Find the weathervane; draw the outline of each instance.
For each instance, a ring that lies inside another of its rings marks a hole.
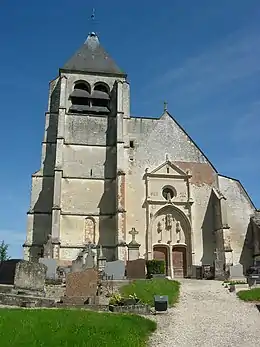
[[[91,19],[94,21],[95,19],[95,8],[92,9]]]
[[[164,112],[167,112],[168,110],[168,102],[166,101],[164,101]]]
[[[95,33],[95,30],[94,30],[96,22],[95,11],[95,7],[94,9],[93,7],[91,16],[92,26],[92,32]]]

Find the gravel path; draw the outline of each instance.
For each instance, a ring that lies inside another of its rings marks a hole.
[[[253,347],[260,346],[260,314],[255,305],[248,303],[241,302],[234,293],[230,293],[222,287],[221,282],[214,281],[182,280],[180,300],[176,307],[169,309],[168,313],[162,313],[152,317],[158,322],[158,329],[151,337],[149,346],[152,347],[162,346],[167,347],[196,347],[235,347],[239,346],[244,347]]]

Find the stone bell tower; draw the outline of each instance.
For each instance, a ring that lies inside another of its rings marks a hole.
[[[118,250],[118,244],[124,241],[124,209],[117,196],[121,190],[124,164],[124,138],[126,123],[124,119],[129,118],[129,87],[126,74],[122,72],[102,47],[96,34],[91,33],[83,45],[68,61],[59,71],[59,76],[50,83],[48,109],[46,113],[45,131],[42,146],[41,169],[32,175],[31,203],[28,214],[27,237],[24,246],[24,259],[37,259],[42,256],[43,248],[49,237],[52,243],[52,258],[68,261],[74,260],[87,243],[99,244],[103,246],[104,253],[109,261],[120,257]]]

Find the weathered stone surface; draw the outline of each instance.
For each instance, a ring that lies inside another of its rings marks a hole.
[[[96,295],[97,289],[98,275],[97,271],[96,271],[92,269],[86,269],[85,271],[79,272],[69,273],[66,278],[66,287],[65,296],[70,297],[83,297],[85,298]]]
[[[40,258],[39,261],[39,263],[43,264],[47,267],[46,278],[46,279],[50,280],[54,280],[58,279],[58,275],[57,271],[58,263],[56,259],[46,258]]]
[[[15,273],[14,286],[15,289],[20,289],[32,291],[44,291],[44,287],[46,276],[47,269],[46,265],[34,262],[26,261],[22,261],[17,264]]]
[[[243,273],[243,266],[241,264],[237,264],[233,266],[230,266],[230,279],[235,280],[241,280],[245,279],[245,277]]]
[[[48,239],[45,245],[44,246],[44,258],[52,258],[53,256],[53,250],[52,235],[50,235],[52,234],[48,235]]]
[[[118,261],[108,262],[106,263],[104,271],[106,275],[107,276],[114,279],[115,280],[121,280],[125,278],[125,265],[124,261],[120,260],[116,260]]]
[[[30,307],[55,307],[55,300],[46,298],[35,297],[26,295],[5,294],[0,294],[0,304],[5,305],[11,306]]]
[[[98,296],[94,295],[92,296],[87,296],[89,297],[83,296],[78,296],[80,297],[74,296],[67,296],[61,297],[61,300],[60,300],[63,304],[80,305],[98,305],[99,303]]]
[[[83,269],[83,258],[81,257],[79,258],[75,259],[77,260],[72,261],[71,272],[81,272]]]
[[[130,279],[144,279],[146,276],[146,270],[145,272],[146,267],[146,263],[145,259],[136,259],[138,260],[128,261],[127,262],[126,270],[127,278]]]

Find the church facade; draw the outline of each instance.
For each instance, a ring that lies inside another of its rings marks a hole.
[[[238,180],[221,175],[184,130],[173,118],[165,107],[163,114],[157,118],[139,118],[130,116],[130,89],[127,77],[103,49],[96,34],[92,32],[83,45],[59,72],[59,76],[50,83],[48,108],[46,118],[40,170],[32,175],[31,205],[28,214],[27,236],[24,246],[24,258],[37,260],[41,256],[43,247],[50,234],[53,246],[53,257],[68,265],[88,243],[102,246],[108,262],[117,259],[128,260],[127,246],[133,237],[129,230],[135,229],[135,239],[140,245],[140,257],[147,259],[165,259],[167,267],[167,274],[172,277],[190,276],[194,265],[214,265],[221,275],[227,265],[241,263],[246,268],[259,258],[259,226],[254,224],[256,209],[243,187]]]

